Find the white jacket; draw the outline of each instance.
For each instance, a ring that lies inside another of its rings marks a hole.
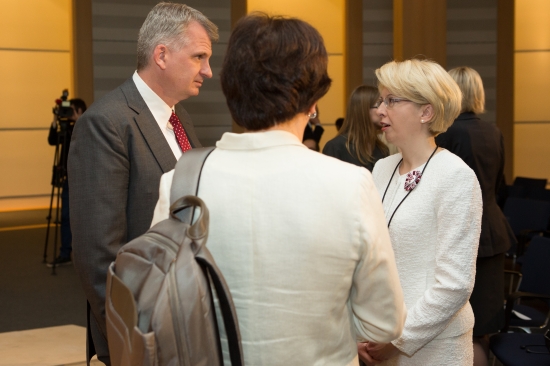
[[[433,339],[454,337],[464,334],[473,328],[474,316],[468,301],[474,285],[476,260],[481,228],[482,204],[481,191],[475,173],[458,157],[444,149],[433,156],[425,170],[420,182],[397,210],[391,222],[389,230],[408,311],[408,315],[402,336],[392,343],[403,352],[410,356]],[[388,186],[383,206],[388,220],[407,193],[404,188],[406,174],[400,176],[398,169],[388,187],[392,173],[402,157],[400,153],[378,161],[373,170],[374,181],[382,197]],[[414,170],[422,170],[424,165]]]
[[[238,134],[225,133],[204,165],[198,195],[205,201],[210,213],[210,231],[207,245],[227,281],[236,305],[246,365],[358,365],[356,339],[388,342],[400,336],[406,313],[393,253],[379,196],[368,171],[309,150],[292,134],[282,131]],[[152,224],[168,217],[169,197],[173,171],[161,177],[160,197]]]

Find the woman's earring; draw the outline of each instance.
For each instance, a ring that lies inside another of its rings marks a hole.
[[[422,118],[421,120],[421,124],[424,124],[424,120]]]
[[[308,113],[307,116],[311,119],[315,119],[317,116],[317,112],[313,112],[315,113]]]

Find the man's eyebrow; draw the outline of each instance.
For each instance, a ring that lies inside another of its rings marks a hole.
[[[193,54],[196,56],[208,56],[212,54],[212,52],[204,51],[198,51]]]

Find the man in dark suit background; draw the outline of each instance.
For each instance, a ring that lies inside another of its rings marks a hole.
[[[107,269],[121,246],[148,230],[158,196],[159,181],[162,174],[173,169],[182,152],[200,145],[188,114],[178,102],[198,94],[203,81],[213,75],[208,62],[213,50],[211,44],[218,39],[217,27],[198,11],[182,4],[159,3],[148,15],[139,32],[137,70],[131,78],[91,106],[75,127],[72,138],[68,166],[71,187],[70,196],[71,224],[73,235],[73,259],[88,301],[88,361],[96,352],[100,361],[110,365],[105,318],[105,286]]]
[[[72,132],[77,121],[87,109],[86,103],[81,98],[72,98],[69,102],[73,112],[72,116],[65,121],[61,121],[56,112],[49,131],[48,140],[49,145],[56,146],[61,148],[56,167],[56,177],[55,182],[62,182],[61,205],[61,246],[59,249],[59,256],[52,261],[46,264],[49,267],[71,264],[72,238],[70,226],[69,205],[69,189],[67,175],[67,161],[70,145]]]

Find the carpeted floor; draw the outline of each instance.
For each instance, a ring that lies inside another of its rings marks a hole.
[[[46,230],[45,226],[46,222],[47,211],[43,210],[27,211],[0,214],[0,333],[6,332],[71,324],[85,326],[86,322],[86,302],[84,294],[72,265],[57,267],[56,275],[52,275],[52,270],[43,263],[43,256]],[[52,243],[48,250],[48,261],[53,258]],[[53,244],[53,235],[50,235],[51,240]]]

